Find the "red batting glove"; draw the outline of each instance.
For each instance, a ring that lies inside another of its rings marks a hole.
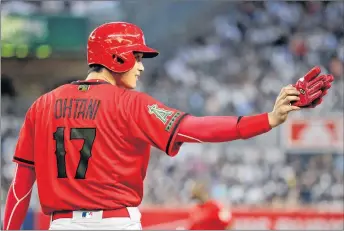
[[[324,85],[321,90],[322,92],[322,94],[309,105],[306,107],[303,108],[314,108],[319,105],[323,102],[323,98],[327,93],[330,88],[331,88],[332,84],[331,84],[334,80],[334,79],[333,75],[322,75],[317,78],[322,78],[322,80],[324,83]]]
[[[324,87],[323,85],[322,92],[323,92],[321,96],[319,97],[322,97],[326,95],[328,91],[331,87],[332,85],[332,81],[333,83],[334,79],[333,75],[329,75],[331,74],[327,75],[323,75],[318,78],[322,78],[323,83],[324,81]]]
[[[293,102],[292,103],[293,106],[297,106],[303,108],[315,107],[315,106],[321,104],[322,100],[321,96],[323,95],[323,91],[321,90],[325,88],[325,84],[324,80],[327,79],[323,76],[318,77],[321,72],[321,71],[320,67],[316,66],[317,67],[312,68],[306,75],[298,80],[295,85],[293,85],[301,94],[299,95],[300,99],[299,101]],[[315,103],[313,106],[313,102]]]

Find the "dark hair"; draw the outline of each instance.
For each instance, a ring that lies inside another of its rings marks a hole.
[[[88,75],[89,74],[92,72],[95,72],[100,73],[103,69],[104,68],[110,71],[109,69],[99,64],[93,64],[89,65]],[[124,60],[118,56],[114,55],[113,54],[113,59],[119,63],[122,64],[124,64]],[[134,53],[135,55],[135,52]]]
[[[95,72],[99,73],[104,69],[102,68],[106,68],[104,66],[97,64],[93,64],[89,66],[88,74],[92,73],[90,72]]]

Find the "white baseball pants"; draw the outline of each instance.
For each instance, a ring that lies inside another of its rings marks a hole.
[[[49,230],[142,230],[141,221],[141,213],[137,207],[127,207],[130,217],[122,217],[106,218],[102,218],[102,211],[93,211],[92,214],[85,217],[82,216],[83,211],[73,211],[73,218],[62,218],[51,221]]]

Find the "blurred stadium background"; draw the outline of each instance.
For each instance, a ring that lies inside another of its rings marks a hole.
[[[14,173],[14,165],[11,161],[20,127],[27,109],[37,97],[61,84],[86,77],[87,71],[85,51],[88,34],[97,25],[110,21],[127,21],[135,23],[143,28],[147,43],[161,51],[159,58],[145,61],[146,70],[137,90],[147,92],[168,105],[196,115],[247,115],[271,110],[276,96],[282,86],[293,82],[314,65],[320,65],[324,71],[335,76],[334,86],[321,106],[314,110],[305,110],[293,114],[288,123],[262,136],[249,140],[218,144],[184,145],[176,158],[170,158],[156,150],[152,151],[149,169],[145,182],[145,196],[141,207],[143,214],[143,227],[150,229],[174,229],[183,225],[190,204],[190,186],[194,180],[207,180],[212,197],[232,209],[235,223],[234,229],[297,229],[342,230],[344,226],[344,187],[343,183],[344,165],[343,144],[344,76],[343,72],[344,56],[344,2],[300,2],[269,1],[263,2],[183,1],[1,1],[1,215],[6,201],[6,195]],[[40,208],[35,189],[28,214],[23,229],[45,228],[49,219],[39,214]]]

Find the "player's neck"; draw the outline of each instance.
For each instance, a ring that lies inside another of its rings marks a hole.
[[[93,72],[89,73],[86,79],[87,80],[91,80],[95,79],[98,80],[102,80],[108,82],[113,85],[116,85],[116,82],[114,78],[110,72],[106,71],[101,71],[103,72]]]

